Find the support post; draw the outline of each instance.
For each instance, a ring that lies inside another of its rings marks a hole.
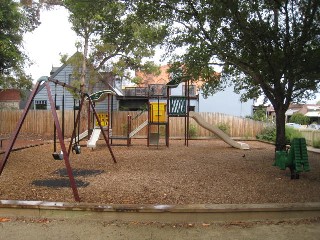
[[[87,95],[87,97],[89,101],[89,103],[92,109],[93,113],[97,120],[99,126],[101,130],[103,136],[108,148],[114,162],[114,163],[118,163],[117,162],[114,155],[109,143],[108,139],[101,124],[101,122],[98,116],[93,103],[89,95]]]
[[[16,129],[10,140],[9,146],[8,146],[3,158],[1,162],[0,163],[0,175],[1,175],[8,158],[12,150],[14,144],[20,131],[26,117],[31,105],[34,98],[42,82],[43,81],[38,81],[31,94],[24,109],[23,113],[16,127]]]
[[[129,147],[131,145],[131,141],[130,134],[132,130],[131,128],[132,120],[131,115],[128,115],[127,118],[128,125],[127,132],[127,146]]]
[[[69,155],[66,149],[62,133],[62,129],[61,129],[57,114],[52,96],[50,87],[49,82],[45,82],[45,84],[47,91],[48,97],[50,104],[52,113],[56,127],[59,140],[62,152],[63,152],[63,156],[65,164],[69,178],[70,183],[73,193],[75,201],[76,201],[80,202],[80,198],[78,192],[75,180],[73,174],[69,159]]]
[[[74,127],[71,138],[68,149],[68,155],[69,157],[72,148],[72,144],[74,139],[76,138],[76,134],[77,128],[79,124],[80,117],[82,108],[83,107],[84,99],[84,97],[86,96],[82,95],[80,103],[78,112],[75,122]],[[78,139],[79,137],[79,131],[78,133]]]

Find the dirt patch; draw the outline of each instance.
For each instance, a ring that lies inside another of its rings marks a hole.
[[[120,146],[111,147],[118,162],[114,164],[106,145],[100,140],[97,147],[94,151],[85,147],[81,148],[81,154],[71,154],[70,161],[76,180],[89,184],[78,189],[81,200],[85,202],[109,204],[113,203],[122,204],[183,204],[264,203],[320,202],[320,155],[309,152],[310,172],[300,173],[300,180],[291,180],[289,169],[282,171],[272,165],[274,158],[274,146],[267,144],[253,141],[247,142],[252,149],[246,151],[233,148],[219,140],[207,140],[189,141],[189,147],[184,146],[184,141],[172,140],[169,148],[162,145],[146,147],[146,140],[132,140],[132,147]],[[65,169],[64,161],[57,161],[53,159],[52,154],[53,148],[52,143],[12,152],[0,178],[0,199],[27,200],[58,201],[74,202],[71,188],[64,187],[68,179]],[[41,186],[35,185],[33,181],[57,181],[57,179],[65,179],[51,187],[47,185]]]

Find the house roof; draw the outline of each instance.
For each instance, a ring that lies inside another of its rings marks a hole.
[[[288,109],[285,114],[285,115],[290,116],[299,111],[298,109]]]
[[[306,116],[311,117],[320,117],[320,111],[310,111],[312,112],[308,112],[304,115]]]
[[[5,90],[0,90],[0,101],[19,101],[21,100],[20,91],[17,89],[7,89]]]
[[[168,74],[169,65],[163,65],[165,66],[160,66],[160,74],[158,75],[152,74],[148,74],[144,72],[140,71],[136,71],[135,74],[138,77],[142,78],[142,83],[138,85],[140,86],[138,87],[145,87],[149,85],[150,84],[166,84],[169,80],[169,72]]]
[[[162,65],[164,66],[160,66],[160,74],[158,75],[152,74],[148,74],[144,72],[140,71],[136,71],[135,74],[138,77],[142,78],[142,83],[138,85],[140,86],[138,87],[147,87],[148,85],[155,84],[162,84],[166,85],[170,87],[175,87],[181,83],[182,82],[175,82],[175,80],[170,81],[170,74],[168,71],[170,67],[169,65]],[[193,85],[196,85],[198,90],[204,82],[198,81],[193,83]]]

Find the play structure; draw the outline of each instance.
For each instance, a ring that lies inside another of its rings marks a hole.
[[[187,146],[190,138],[189,133],[189,125],[190,118],[194,119],[200,126],[216,135],[219,138],[231,146],[240,149],[249,149],[249,145],[245,143],[235,141],[217,127],[208,123],[202,118],[200,114],[190,110],[190,101],[189,90],[190,88],[189,81],[185,81],[184,89],[185,91],[185,96],[177,95],[171,95],[171,89],[176,87],[180,84],[174,81],[170,81],[167,85],[155,84],[149,85],[148,90],[148,118],[138,126],[132,130],[132,117],[128,115],[127,126],[127,134],[122,138],[127,140],[127,145],[131,145],[131,138],[141,130],[147,126],[147,146],[154,145],[159,145],[160,135],[164,136],[166,146],[169,146],[170,126],[170,118],[184,118],[184,139]],[[113,136],[109,139],[114,139]]]
[[[249,145],[245,143],[237,142],[232,139],[225,133],[221,130],[215,126],[210,124],[203,119],[200,114],[190,110],[190,95],[189,97],[190,85],[189,80],[185,80],[185,90],[186,96],[170,96],[170,88],[175,88],[179,85],[174,79],[167,84],[168,104],[168,117],[184,117],[185,123],[185,143],[188,147],[189,133],[189,119],[191,118],[195,120],[200,126],[215,134],[215,135],[226,143],[233,147],[241,149],[249,149]]]
[[[103,102],[106,98],[108,103],[107,106],[106,112],[102,113],[92,114],[91,116],[90,109],[88,111],[88,130],[81,134],[83,138],[87,136],[90,132],[91,133],[90,138],[87,142],[87,147],[94,149],[96,146],[96,144],[99,139],[102,132],[104,132],[108,137],[108,141],[110,145],[110,139],[112,136],[111,119],[109,119],[109,115],[110,117],[112,113],[112,107],[109,106],[113,104],[111,104],[113,99],[113,96],[117,94],[114,91],[110,90],[104,90],[93,93],[85,99],[89,101],[93,102],[94,106],[100,102]],[[101,124],[102,128],[101,130],[99,123]],[[80,139],[80,134],[79,137]]]
[[[79,154],[80,152],[79,144],[80,138],[79,129],[80,117],[81,111],[85,101],[88,101],[89,104],[88,109],[89,113],[91,110],[95,117],[99,129],[103,136],[105,141],[114,163],[116,163],[115,157],[109,143],[108,135],[105,133],[99,117],[95,109],[94,103],[88,94],[72,86],[54,79],[46,77],[41,77],[37,82],[28,100],[25,108],[14,132],[11,137],[9,145],[0,163],[0,175],[2,173],[13,147],[22,126],[27,115],[33,100],[40,88],[40,87],[44,85],[47,91],[48,98],[50,103],[52,115],[54,120],[54,137],[54,151],[53,156],[55,160],[64,160],[73,194],[75,200],[80,202],[80,199],[75,181],[70,163],[70,154],[71,150],[72,150]],[[62,108],[62,125],[58,118],[56,106],[56,87],[63,87],[63,93],[66,87],[67,88],[78,94],[80,98],[78,109],[78,113],[75,118],[75,110],[74,113],[74,128],[73,128],[71,140],[70,139],[68,150],[64,137],[64,108]],[[55,88],[55,96],[53,99],[50,85],[54,84]],[[56,134],[57,134],[60,146],[60,151],[57,151],[56,140]],[[94,136],[96,138],[97,133],[95,133]],[[83,132],[82,136],[86,135]]]
[[[125,140],[127,146],[131,146],[131,141],[134,136],[143,129],[147,127],[147,147],[154,145],[158,146],[160,141],[160,137],[164,135],[165,145],[169,147],[170,131],[170,118],[184,118],[184,135],[185,145],[188,145],[190,137],[189,134],[189,122],[191,118],[202,127],[206,129],[231,146],[240,149],[249,149],[249,145],[245,143],[237,142],[232,139],[217,127],[210,124],[203,119],[200,114],[190,110],[190,92],[189,94],[190,85],[189,81],[185,81],[184,89],[185,94],[183,96],[179,95],[171,95],[171,89],[175,88],[180,84],[174,81],[170,81],[167,85],[159,84],[153,84],[149,85],[146,92],[147,94],[147,107],[134,117],[128,114],[126,124],[122,128],[125,132],[119,135],[119,133],[113,134],[112,128],[114,124],[119,123],[118,119],[113,119],[113,107],[109,107],[113,105],[113,97],[117,94],[111,90],[105,90],[93,93],[89,96],[94,105],[99,103],[106,99],[108,103],[105,112],[101,112],[97,114],[97,118],[94,116],[87,118],[92,122],[88,122],[88,130],[76,136],[76,139],[82,139],[88,136],[87,147],[94,149],[102,131],[105,131],[108,136],[111,145],[113,145],[115,140]],[[133,124],[134,120],[143,115],[144,111],[148,111],[147,119],[142,121],[138,124]],[[97,125],[97,119],[98,117],[104,129],[100,129]],[[118,141],[116,145],[121,145]]]
[[[231,146],[236,148],[243,149],[249,149],[249,145],[245,143],[239,142],[237,142],[230,138],[228,135],[218,128],[210,124],[203,119],[198,113],[190,111],[189,113],[189,117],[193,118],[200,126],[208,130],[213,133],[222,140]]]
[[[308,156],[305,138],[294,138],[291,142],[291,146],[289,150],[287,151],[276,151],[276,156],[275,161],[273,165],[279,167],[282,171],[289,167],[291,174],[291,179],[299,179],[299,173],[303,172],[303,171],[307,172],[310,171],[310,168],[308,160]]]

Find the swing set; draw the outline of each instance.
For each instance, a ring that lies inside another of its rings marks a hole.
[[[71,150],[76,152],[76,155],[80,153],[79,137],[75,138],[78,131],[78,137],[79,135],[80,115],[86,97],[89,102],[89,109],[91,108],[92,111],[97,120],[97,122],[100,128],[114,163],[117,162],[110,146],[108,137],[103,130],[103,127],[95,109],[94,104],[91,100],[88,94],[70,85],[51,78],[41,77],[37,82],[28,100],[25,108],[20,119],[12,136],[8,147],[0,163],[0,175],[2,174],[3,170],[11,152],[14,144],[20,131],[31,105],[33,100],[41,86],[44,84],[46,88],[51,108],[52,115],[54,120],[54,149],[53,158],[56,160],[64,160],[70,183],[75,201],[80,202],[80,198],[70,163],[70,154]],[[60,124],[57,113],[56,108],[56,103],[57,99],[56,90],[57,85],[62,86],[64,91],[65,88],[72,90],[80,95],[80,99],[78,109],[78,113],[75,117],[75,99],[74,102],[74,126],[71,139],[69,144],[68,149],[64,141],[64,95],[63,93],[62,106],[62,127]],[[55,84],[55,96],[53,100],[51,91],[50,82]],[[61,151],[59,154],[57,151],[56,144],[57,136],[60,144]],[[74,140],[75,144],[72,144]]]
[[[55,160],[63,160],[63,151],[57,152],[57,133],[56,126],[54,123],[54,151],[52,155]],[[73,123],[74,129],[77,129],[77,136],[79,136],[80,128],[80,118],[78,123],[77,121],[76,123],[76,115],[75,117],[76,110],[79,110],[80,103],[80,99],[77,107],[76,104],[76,99],[74,99],[73,106]],[[62,104],[62,128],[62,137],[64,140],[65,134],[65,87],[63,87]],[[81,152],[81,148],[79,142],[80,142],[79,137],[75,137],[74,142],[73,140],[74,144],[72,146],[72,152],[78,154],[82,153]],[[58,110],[57,105],[57,83],[55,83],[55,88],[54,93],[55,91],[54,101],[55,109]]]

